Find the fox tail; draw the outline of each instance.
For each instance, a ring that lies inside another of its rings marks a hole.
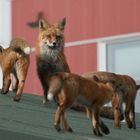
[[[114,112],[113,107],[109,106],[105,106],[101,109],[100,114],[101,117],[109,119],[114,120]],[[120,116],[120,120],[123,120],[124,118],[123,113],[121,113]]]
[[[34,53],[35,49],[28,46],[29,47],[26,47],[23,49],[19,47],[13,48],[13,52],[14,50],[15,52],[20,54],[21,55],[30,55],[33,51]]]
[[[56,100],[57,96],[60,92],[63,86],[63,76],[60,75],[60,74],[56,74],[52,76],[49,83],[49,88],[47,98],[49,101],[55,100],[57,102]]]

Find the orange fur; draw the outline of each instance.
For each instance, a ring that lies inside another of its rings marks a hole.
[[[92,80],[95,80],[95,75],[98,79],[98,82],[102,82],[105,83],[109,81],[110,80],[115,80],[116,84],[119,88],[118,93],[114,94],[113,98],[112,99],[112,104],[114,112],[114,124],[115,128],[119,128],[120,126],[120,117],[122,112],[122,103],[125,103],[126,105],[125,112],[125,116],[127,123],[128,127],[131,128],[136,128],[135,119],[135,100],[137,91],[139,88],[139,86],[137,86],[135,80],[131,77],[127,75],[120,75],[108,72],[92,72],[90,73],[84,74],[83,76]],[[108,112],[108,117],[110,116],[111,112]]]
[[[93,125],[93,130],[94,134],[98,136],[102,136],[100,129],[100,127],[104,134],[109,134],[109,130],[107,127],[99,117],[100,110],[103,105],[111,100],[114,93],[114,91],[112,87],[113,83],[112,82],[105,84],[95,82],[82,77],[75,74],[60,72],[51,77],[49,86],[48,97],[49,100],[55,99],[58,105],[55,116],[54,126],[59,132],[60,128],[60,119],[62,119],[62,125],[64,130],[67,131],[72,131],[66,120],[65,115],[66,109],[70,107],[76,102],[86,107],[92,112],[91,117]]]
[[[2,94],[6,94],[9,90],[9,87],[11,83],[11,81],[12,79],[12,86],[13,92],[14,90],[16,94],[14,98],[15,101],[19,101],[21,97],[23,90],[25,82],[28,69],[30,61],[29,56],[24,51],[24,49],[29,48],[29,44],[23,39],[19,38],[16,38],[12,40],[10,44],[10,47],[6,49],[2,49],[1,53],[0,54],[0,64],[2,69],[3,75],[3,84],[1,92]],[[13,78],[11,79],[10,74],[12,74]]]

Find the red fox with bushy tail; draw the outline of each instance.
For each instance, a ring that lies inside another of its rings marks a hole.
[[[19,38],[16,38],[12,40],[10,44],[10,47],[5,49],[1,46],[0,49],[0,64],[2,69],[3,75],[3,84],[1,92],[2,94],[6,94],[9,90],[9,88],[12,81],[12,88],[13,90],[16,94],[14,98],[14,101],[20,101],[22,94],[26,78],[29,65],[30,61],[29,55],[31,51],[31,50],[28,43],[23,39]],[[12,80],[10,75],[10,74],[12,74]]]
[[[54,126],[59,132],[60,130],[60,120],[62,120],[62,125],[64,130],[72,132],[71,128],[68,124],[65,117],[66,115],[66,109],[69,108],[76,102],[82,105],[92,111],[91,117],[93,126],[93,130],[94,134],[98,136],[102,136],[100,129],[101,129],[103,133],[108,134],[109,134],[109,130],[107,127],[99,117],[100,110],[103,105],[108,102],[111,101],[113,96],[115,87],[114,86],[114,81],[110,81],[108,84],[99,83],[89,80],[83,77],[74,74],[62,72],[60,72],[53,75],[50,80],[48,94],[48,100],[53,100],[54,98],[58,105],[57,108],[55,116]]]

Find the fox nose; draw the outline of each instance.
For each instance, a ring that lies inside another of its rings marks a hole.
[[[53,42],[53,46],[56,46],[56,42]]]

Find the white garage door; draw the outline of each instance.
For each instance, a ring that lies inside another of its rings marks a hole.
[[[107,71],[123,74],[127,74],[131,76],[136,80],[139,85],[140,83],[140,40],[136,40],[138,41],[129,42],[129,41],[124,43],[114,44],[111,45],[111,44],[106,47],[107,51],[106,49],[107,56],[106,54],[107,66]],[[136,112],[140,112],[140,90],[139,90],[137,95],[136,102]]]

